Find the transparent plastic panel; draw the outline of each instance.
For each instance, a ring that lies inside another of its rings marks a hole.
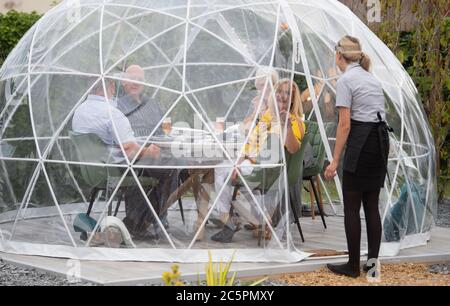
[[[384,239],[388,242],[397,241],[401,241],[405,236],[419,234],[421,233],[422,219],[423,221],[426,215],[426,185],[424,181],[416,177],[415,170],[407,165],[399,165],[402,171],[397,178],[393,195],[391,205],[387,211],[385,212],[386,216],[383,223],[384,231]]]
[[[429,232],[434,224],[437,205],[434,146],[430,129],[414,84],[390,50],[343,5],[337,1],[203,0],[110,0],[82,0],[79,7],[71,7],[65,2],[50,11],[24,37],[5,62],[0,74],[0,239],[34,244],[32,250],[44,250],[48,256],[67,256],[75,245],[84,256],[108,259],[190,261],[203,258],[209,249],[220,249],[218,256],[238,249],[236,261],[294,261],[302,256],[290,251],[302,248],[289,203],[291,189],[303,188],[294,184],[303,162],[293,158],[303,143],[304,133],[314,133],[314,143],[328,150],[334,150],[338,117],[335,107],[336,82],[340,75],[335,66],[334,46],[346,34],[359,37],[367,54],[373,59],[373,74],[382,83],[386,98],[387,121],[393,128],[388,167],[389,178],[382,193],[380,207],[383,216],[384,240],[400,246],[406,236]],[[316,184],[320,184],[326,212],[341,214],[340,183],[343,169],[339,167],[339,179],[326,183],[319,174]],[[296,204],[310,205],[310,195],[301,189],[301,200]],[[48,254],[51,246],[64,250]]]
[[[35,72],[81,73],[100,74],[99,46],[100,42],[100,22],[101,10],[98,8],[82,8],[80,14],[80,18],[73,19],[63,18],[59,19],[50,32],[46,27],[39,27],[41,32],[36,37],[32,49],[31,70]],[[82,61],[78,60],[80,56],[84,57]]]
[[[0,74],[0,80],[3,80],[17,77],[17,76],[25,74],[28,72],[29,57],[27,53],[20,52],[19,50],[28,50],[30,49],[33,37],[36,30],[36,25],[25,34],[4,62]]]
[[[41,167],[40,172],[33,183],[30,195],[25,202],[18,214],[17,221],[13,227],[12,236],[12,241],[29,242],[36,244],[74,246],[68,225],[65,219],[59,203],[55,202],[53,191],[49,186],[46,175]]]
[[[111,0],[113,1],[108,1],[107,5],[108,7],[113,6],[122,8],[127,9],[136,9],[144,11],[152,11],[166,14],[169,16],[173,15],[174,17],[179,18],[185,19],[187,15],[187,4],[185,0],[163,0],[149,1],[135,0],[131,1],[115,0]]]
[[[30,90],[31,94],[31,101],[35,134],[38,139],[40,149],[43,154],[50,151],[56,140],[61,135],[67,135],[67,129],[71,122],[70,120],[72,116],[94,90],[95,85],[101,85],[100,79],[93,77],[67,75],[42,74],[32,76],[30,82],[33,84]]]
[[[284,193],[283,184],[282,167],[264,168],[241,166],[241,175],[233,176],[233,168],[215,168],[214,173],[214,187],[216,198],[212,197],[208,221],[208,225],[202,230],[198,231],[197,239],[192,246],[195,249],[220,249],[224,248],[241,249],[248,248],[252,249],[260,247],[270,249],[286,248],[286,223],[284,219],[284,203],[282,197]]]
[[[34,179],[33,178],[37,171],[36,170],[37,163],[23,161],[1,160],[0,164],[0,229],[1,235],[0,239],[11,240],[13,226],[19,211],[24,204]]]
[[[38,157],[36,142],[33,131],[31,122],[29,104],[29,97],[26,86],[21,77],[17,82],[22,84],[20,88],[15,90],[13,94],[5,92],[5,106],[0,114],[0,122],[1,140],[0,144],[2,157],[11,158],[25,158],[34,159]],[[15,81],[12,81],[7,84],[9,90],[13,91],[14,85]]]
[[[308,60],[308,64],[312,77],[322,79],[331,80],[336,77],[336,69],[334,48],[335,42],[328,37],[324,37],[317,33],[305,23],[300,20],[298,20],[299,25],[302,30],[302,38]],[[304,72],[302,66],[295,69],[300,72]]]
[[[196,26],[190,26],[188,32],[188,37],[189,47],[186,62],[186,84],[192,90],[214,86],[220,86],[227,83],[245,80],[249,77],[253,68],[252,59],[236,44],[231,43],[218,36],[213,35],[206,29]]]
[[[273,38],[275,34],[277,15],[277,5],[258,5],[258,12],[254,6],[233,7],[224,11],[223,10],[199,19],[196,23],[237,47],[247,56],[256,61],[263,59],[272,48],[273,44]],[[269,63],[262,63],[266,65]]]
[[[169,16],[162,14],[135,9],[118,7],[107,7],[104,12],[102,40],[103,59],[104,69],[108,70],[118,62],[122,62],[124,60],[128,63],[134,59],[139,61],[144,58],[155,66],[159,64],[167,64],[167,60],[164,59],[164,51],[159,52],[158,47],[153,41],[159,37],[163,37],[169,30],[181,22]],[[136,56],[135,50],[143,49],[140,54],[147,53],[146,56]]]
[[[314,5],[304,5],[297,3],[292,3],[291,7],[298,20],[303,24],[308,27],[309,30],[314,32],[317,40],[321,40],[328,49],[333,50],[334,46],[343,36],[347,34],[351,28],[344,28],[340,21],[343,18],[337,14],[333,14],[322,7],[323,3],[322,2],[320,7],[314,7]]]
[[[145,84],[155,87],[175,91],[181,91],[182,87],[184,50],[183,44],[179,42],[184,41],[185,25],[179,25],[175,24],[152,36],[148,39],[144,38],[141,43],[132,43],[134,47],[130,47],[126,44],[124,48],[124,52],[115,47],[110,50],[117,55],[110,54],[109,57],[115,57],[110,61],[112,64],[105,72],[108,76],[123,79],[127,79],[126,71],[132,66],[140,66],[145,72]]]
[[[191,0],[191,16],[194,20],[203,18],[204,17],[214,16],[217,14],[222,13],[226,14],[230,11],[233,11],[243,9],[243,10],[247,9],[250,11],[256,11],[261,14],[265,11],[267,14],[267,5],[276,5],[275,1],[268,0],[258,1],[258,6],[249,1],[241,0],[226,0],[222,1],[216,0]],[[272,13],[269,9],[269,13]]]

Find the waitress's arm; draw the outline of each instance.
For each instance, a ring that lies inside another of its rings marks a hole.
[[[349,136],[351,127],[351,112],[350,108],[340,107],[339,110],[339,125],[338,123],[336,142],[332,163],[328,166],[325,172],[325,178],[329,180],[335,177],[337,169],[339,165],[340,160]]]

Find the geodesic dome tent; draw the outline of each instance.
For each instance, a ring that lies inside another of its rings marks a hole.
[[[239,124],[251,115],[251,127],[256,127],[258,116],[249,111],[254,100],[259,111],[264,103],[254,83],[262,78],[257,71],[276,71],[280,78],[294,80],[306,97],[303,107],[307,121],[317,122],[328,160],[332,157],[337,119],[334,104],[336,79],[334,47],[339,39],[348,34],[361,38],[364,50],[373,60],[373,74],[382,82],[386,97],[387,121],[396,131],[392,134],[388,178],[381,196],[380,209],[384,224],[383,254],[394,254],[402,248],[427,243],[437,204],[433,139],[414,84],[395,56],[348,8],[336,1],[316,0],[225,0],[82,0],[65,1],[48,12],[24,37],[5,62],[0,73],[0,237],[0,250],[13,253],[102,260],[205,261],[209,250],[220,257],[236,249],[236,261],[298,261],[308,256],[300,251],[301,243],[290,228],[291,213],[286,195],[289,191],[286,154],[280,142],[270,142],[269,151],[278,158],[259,159],[248,176],[242,168],[237,174],[243,185],[239,197],[249,216],[271,231],[272,239],[258,243],[251,232],[241,231],[235,234],[232,244],[219,243],[208,239],[216,230],[210,222],[220,198],[231,181],[231,175],[251,134],[240,133],[234,124],[228,130],[233,136],[225,137],[216,131],[223,121]],[[113,122],[110,134],[118,140],[119,163],[95,157],[95,141],[80,149],[73,137],[74,114],[95,91],[107,97],[112,105],[127,98],[127,86],[144,93],[156,105],[139,121],[149,124],[139,131],[138,117],[127,114],[142,150],[151,143],[160,145],[163,159],[140,159],[127,154],[121,132],[123,123],[109,107],[104,114]],[[147,206],[152,223],[154,238],[114,247],[96,236],[106,220],[117,208],[117,217],[123,218],[129,212],[118,204],[124,189],[131,188]],[[190,181],[198,190],[184,192],[179,202],[163,212],[147,180],[141,178],[142,173],[156,170],[188,177],[176,183],[175,189]],[[91,216],[97,223],[83,238],[74,226],[81,214],[86,213],[94,184],[89,174],[93,169],[99,171],[108,183],[96,196]],[[339,216],[342,211],[341,176],[331,183],[323,182],[328,211]],[[269,169],[277,175],[265,190],[257,192],[250,173]],[[210,179],[219,169],[227,173],[224,183],[218,189]],[[271,75],[263,77],[265,91],[275,95]],[[158,133],[170,119],[173,129],[169,137]],[[126,72],[131,65],[142,67],[144,77]]]

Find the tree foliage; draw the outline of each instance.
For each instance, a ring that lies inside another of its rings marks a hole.
[[[442,199],[450,177],[450,138],[449,134],[450,128],[450,73],[449,69],[450,23],[450,18],[446,16],[448,12],[449,0],[422,1],[414,0],[413,13],[417,22],[414,32],[401,32],[401,8],[404,1],[400,0],[385,0],[382,5],[383,21],[377,31],[378,36],[386,43],[402,63],[416,84],[422,99],[424,109],[428,117],[431,126],[436,147],[437,175],[439,182],[439,198]]]
[[[24,13],[13,11],[11,11],[5,14],[0,14],[0,66],[8,55],[17,44],[24,35],[35,23],[41,17],[37,12],[29,13]]]

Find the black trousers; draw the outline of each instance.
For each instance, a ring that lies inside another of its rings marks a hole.
[[[123,221],[130,233],[135,234],[145,233],[149,227],[149,226],[157,224],[157,220],[154,214],[150,208],[141,190],[138,186],[134,186],[127,189],[125,196],[126,217]],[[167,212],[161,212],[163,206],[172,192],[176,190],[177,186],[177,180],[178,170],[162,169],[147,169],[138,174],[147,177],[152,177],[159,180],[159,184],[153,188],[143,186],[145,192],[148,197],[151,204],[159,219],[163,220],[167,218]]]

